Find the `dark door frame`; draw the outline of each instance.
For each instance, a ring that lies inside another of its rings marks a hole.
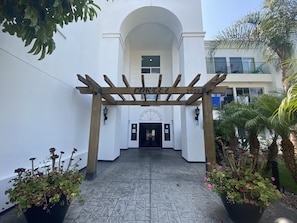
[[[162,123],[139,123],[139,148],[148,147],[146,148],[153,147],[158,148],[162,148],[162,138],[163,140],[162,131]],[[155,130],[154,135],[150,135],[152,130]]]

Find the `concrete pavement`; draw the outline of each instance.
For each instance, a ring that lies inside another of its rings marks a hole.
[[[91,181],[84,181],[81,187],[82,191],[82,199],[77,199],[72,202],[63,223],[168,223],[232,223],[227,214],[219,197],[205,188],[203,178],[205,174],[205,163],[190,163],[184,160],[181,155],[181,151],[175,151],[171,149],[129,149],[127,150],[121,150],[121,154],[119,158],[113,162],[98,161],[98,166],[97,177]],[[273,223],[278,217],[285,217],[293,222],[297,222],[297,210],[289,207],[285,204],[281,202],[277,202],[274,207],[270,207],[266,209],[260,223]],[[15,217],[13,208],[0,216],[0,223],[25,223],[24,217]]]

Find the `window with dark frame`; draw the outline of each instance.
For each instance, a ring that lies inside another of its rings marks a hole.
[[[215,57],[214,59],[215,69],[215,73],[227,73],[227,68],[226,57]]]
[[[242,58],[240,57],[230,57],[230,63],[231,73],[243,73]]]
[[[144,74],[160,74],[160,56],[142,56],[141,61],[141,73]]]
[[[263,88],[236,88],[237,100],[238,102],[242,103],[246,103],[246,104],[250,103],[253,99],[258,97],[263,94]]]

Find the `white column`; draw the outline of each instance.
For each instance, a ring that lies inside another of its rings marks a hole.
[[[100,50],[100,58],[99,62],[100,70],[100,75],[102,79],[98,82],[102,86],[107,86],[107,85],[101,76],[105,73],[108,77],[116,87],[122,85],[121,81],[121,76],[123,72],[123,46],[121,36],[119,33],[105,33],[101,39]],[[115,160],[120,154],[120,144],[121,134],[123,134],[121,126],[121,107],[110,105],[112,106],[107,106],[108,110],[107,118],[108,118],[105,122],[101,119],[101,128],[99,142],[99,147],[98,160]],[[105,117],[102,114],[102,119]],[[102,106],[102,110],[103,108],[106,106]]]
[[[204,50],[204,33],[197,32],[189,33],[183,33],[179,43],[180,72],[183,76],[182,77],[182,85],[187,86],[194,78],[197,74],[201,74],[200,81],[195,85],[201,86],[207,81],[206,72],[206,66]],[[204,135],[202,113],[202,109],[200,105],[200,109],[201,113],[199,117],[199,125],[196,121],[194,112],[195,108],[194,106],[182,106],[181,109],[181,132],[182,150],[182,154],[183,158],[190,162],[204,162],[205,160]],[[185,97],[188,98],[189,96]]]

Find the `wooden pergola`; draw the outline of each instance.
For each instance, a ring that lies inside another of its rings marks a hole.
[[[226,74],[216,74],[215,76],[202,86],[198,87],[194,85],[200,80],[201,73],[196,76],[187,87],[178,87],[178,85],[181,80],[181,75],[178,75],[175,81],[171,87],[165,87],[161,86],[162,80],[162,74],[159,75],[158,85],[155,87],[149,87],[145,85],[145,79],[143,74],[141,77],[142,86],[138,87],[131,87],[128,82],[126,77],[122,74],[122,80],[126,87],[116,87],[108,77],[104,74],[104,80],[110,87],[102,87],[88,75],[82,76],[78,74],[78,80],[86,85],[82,87],[80,86],[76,87],[80,92],[82,94],[92,94],[92,105],[90,131],[89,142],[87,167],[86,170],[86,179],[90,180],[94,178],[96,173],[99,139],[101,114],[101,105],[121,105],[156,106],[164,105],[197,106],[202,103],[203,113],[203,122],[206,159],[211,162],[216,161],[215,150],[215,145],[213,121],[212,108],[212,101],[211,94],[221,93],[224,92],[227,87],[223,86],[216,86],[226,79]],[[155,95],[154,100],[150,100],[146,97],[149,95]],[[143,95],[143,99],[137,99],[136,95]],[[167,95],[166,99],[162,99],[163,97],[158,97],[158,95]],[[186,95],[191,95],[188,97],[183,97]]]

